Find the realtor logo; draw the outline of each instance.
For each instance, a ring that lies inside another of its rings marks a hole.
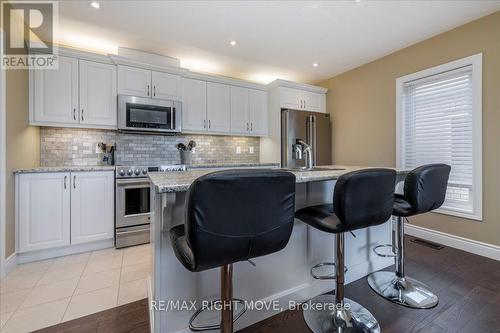
[[[56,69],[58,64],[57,59],[57,47],[53,45],[57,18],[57,9],[58,3],[55,1],[2,1],[1,13],[2,21],[2,28],[4,32],[2,43],[2,66],[11,69],[41,68]]]

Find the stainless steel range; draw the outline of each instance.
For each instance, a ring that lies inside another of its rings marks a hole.
[[[186,165],[163,165],[161,166],[139,166],[117,166],[115,172],[116,186],[115,219],[115,247],[119,248],[141,244],[149,243],[150,237],[150,216],[151,212],[150,197],[150,183],[148,177],[148,172],[167,171],[182,171],[186,170]]]

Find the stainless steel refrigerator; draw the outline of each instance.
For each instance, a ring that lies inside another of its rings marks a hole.
[[[305,167],[306,163],[305,156],[302,152],[303,147],[296,141],[301,139],[313,148],[313,165],[316,166],[332,164],[331,149],[331,128],[330,115],[323,113],[293,110],[291,109],[281,109],[281,163],[282,167],[294,168]]]

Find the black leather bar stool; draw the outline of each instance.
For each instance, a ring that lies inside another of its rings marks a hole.
[[[375,168],[351,172],[343,175],[337,180],[334,190],[333,204],[329,204],[307,207],[296,212],[296,217],[311,226],[325,232],[336,234],[336,250],[335,254],[336,284],[335,296],[331,295],[321,295],[311,300],[310,305],[304,309],[304,319],[311,330],[316,333],[323,332],[371,332],[376,333],[380,332],[380,327],[377,321],[370,312],[359,304],[344,297],[344,233],[384,223],[390,218],[392,211],[396,174],[395,170]]]
[[[419,167],[409,172],[404,181],[404,194],[396,194],[393,211],[393,215],[397,217],[396,233],[392,246],[395,250],[395,260],[396,268],[395,272],[381,271],[372,273],[368,277],[368,283],[373,290],[383,297],[398,304],[415,308],[432,308],[438,304],[438,297],[424,284],[405,275],[404,264],[404,255],[405,251],[404,240],[404,223],[403,218],[429,212],[440,207],[444,203],[450,170],[450,166],[443,164],[431,164]]]
[[[211,173],[196,179],[191,186],[186,201],[186,213],[185,224],[173,227],[170,231],[170,236],[175,255],[188,271],[196,272],[221,267],[221,326],[201,328],[193,330],[220,329],[224,333],[233,333],[232,264],[279,251],[285,247],[290,238],[294,222],[295,198],[295,177],[292,173],[276,170],[231,170]]]

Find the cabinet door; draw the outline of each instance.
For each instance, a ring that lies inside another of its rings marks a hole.
[[[230,129],[231,133],[235,133],[248,134],[250,130],[249,109],[249,90],[245,88],[237,87],[233,86],[230,88],[230,92],[231,106],[230,104],[231,116],[230,115],[231,122]]]
[[[267,135],[268,131],[268,123],[267,100],[267,92],[253,89],[249,89],[249,105],[250,123],[251,133],[259,135]]]
[[[16,203],[19,232],[19,252],[24,252],[51,248],[70,245],[70,173],[34,173],[32,174],[21,174],[17,176],[17,188]]]
[[[134,96],[145,97],[151,97],[151,71],[133,67],[118,65],[118,94],[130,95]]]
[[[207,83],[207,108],[208,130],[210,132],[225,132],[229,133],[230,129],[230,86],[223,84],[215,83]]]
[[[80,123],[83,124],[114,127],[117,127],[117,109],[116,66],[112,65],[81,60],[79,62],[79,67],[80,115]]]
[[[58,69],[36,69],[32,70],[33,80],[32,92],[34,96],[30,96],[33,105],[32,106],[33,111],[32,118],[35,122],[46,123],[74,124],[79,122],[78,107],[78,59],[60,56]]]
[[[152,88],[153,86],[152,95],[153,98],[173,100],[180,100],[181,82],[181,77],[177,75],[159,72],[152,72]]]
[[[315,112],[321,111],[321,102],[322,94],[320,94],[309,92],[303,92],[302,96],[303,106],[304,109],[310,111],[317,111]]]
[[[114,181],[113,172],[77,172],[71,173],[71,243],[76,244],[106,239],[110,239],[114,237]]]
[[[206,131],[207,100],[207,82],[193,79],[183,79],[182,104],[182,130]]]
[[[301,109],[303,104],[302,101],[302,91],[290,88],[282,87],[280,89],[280,105],[282,108]]]

